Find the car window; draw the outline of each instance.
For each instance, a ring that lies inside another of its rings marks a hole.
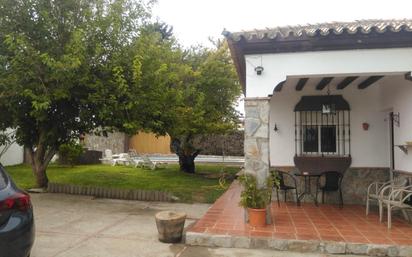
[[[0,165],[0,189],[2,189],[6,187],[7,185],[7,181],[6,176],[4,172],[1,167]]]

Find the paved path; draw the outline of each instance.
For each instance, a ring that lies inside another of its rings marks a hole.
[[[188,257],[231,256],[249,256],[276,257],[280,256],[297,257],[317,257],[326,255],[288,253],[265,250],[231,249],[221,248],[217,249],[198,247],[187,247],[183,244],[162,244],[157,239],[157,232],[153,214],[161,210],[170,210],[185,211],[188,215],[188,224],[201,217],[210,205],[204,204],[183,204],[95,199],[90,197],[55,194],[33,194],[32,199],[35,210],[36,224],[36,239],[31,257],[169,257]]]

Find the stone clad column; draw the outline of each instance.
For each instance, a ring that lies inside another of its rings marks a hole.
[[[264,186],[266,178],[269,176],[269,104],[270,97],[260,97],[258,98],[245,98],[245,140],[244,144],[245,158],[245,172],[255,175],[260,186]]]
[[[270,97],[260,97],[258,98],[245,98],[245,122],[244,126],[245,130],[244,148],[245,156],[245,172],[256,176],[258,184],[261,188],[266,185],[265,181],[269,175],[269,116],[270,103],[269,105]],[[270,206],[268,206],[267,209],[266,223],[270,224],[272,223],[271,219]],[[244,219],[248,219],[247,214]]]

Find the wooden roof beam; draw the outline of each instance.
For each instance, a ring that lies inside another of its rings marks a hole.
[[[384,77],[385,76],[371,76],[369,77],[363,81],[358,85],[358,89],[365,89],[376,82]]]
[[[310,78],[300,78],[296,86],[296,90],[299,91],[301,91],[309,79]]]
[[[412,81],[412,77],[411,72],[409,72],[404,75],[405,80],[407,80]]]
[[[285,85],[286,80],[282,81],[275,86],[274,91],[275,92],[280,92],[282,90],[284,83]]]
[[[330,84],[330,83],[333,79],[333,77],[324,77],[318,84],[316,87],[317,90],[323,90],[326,86]]]
[[[358,78],[360,77],[357,76],[351,76],[347,77],[340,82],[337,86],[338,91],[339,90],[342,90],[352,83],[352,82]]]

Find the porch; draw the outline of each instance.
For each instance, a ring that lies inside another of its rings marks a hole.
[[[307,252],[317,252],[333,254],[358,254],[376,256],[412,256],[412,225],[401,219],[395,218],[392,229],[388,230],[385,222],[380,224],[377,209],[366,217],[364,205],[346,205],[341,209],[335,205],[323,204],[317,207],[312,203],[304,203],[299,207],[293,202],[281,203],[279,207],[276,202],[272,202],[271,209],[271,215],[273,223],[262,228],[250,227],[244,220],[244,210],[239,205],[241,186],[235,181],[226,193],[220,198],[215,203],[200,220],[195,223],[186,233],[186,243],[192,245],[247,248],[267,248],[277,250],[283,250]]]

